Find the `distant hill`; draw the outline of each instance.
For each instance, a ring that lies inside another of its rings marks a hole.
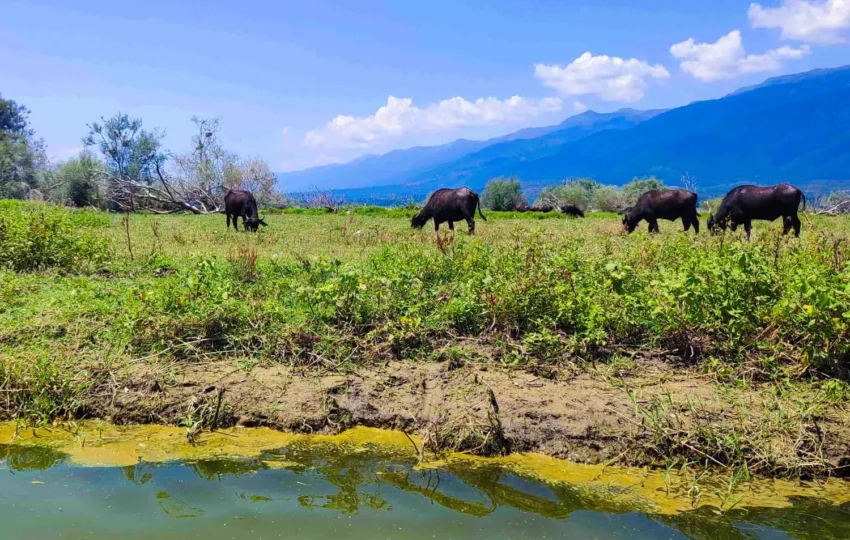
[[[365,186],[341,191],[348,199],[380,202],[389,198],[421,198],[434,189],[445,186],[466,185],[479,190],[493,177],[515,175],[531,188],[571,177],[588,176],[605,183],[621,185],[634,177],[652,175],[674,185],[685,171],[695,178],[702,195],[717,194],[738,183],[749,182],[766,184],[787,181],[803,185],[817,185],[820,189],[850,185],[850,66],[774,78],[715,100],[698,102],[667,111],[637,111],[627,109],[606,115],[589,111],[548,128],[534,128],[489,141],[461,141],[438,147],[424,147],[369,157],[371,166],[388,172],[376,178],[354,180],[359,160],[346,165],[333,166],[338,173],[348,172],[348,181],[325,185],[316,182],[320,187]],[[315,168],[291,174],[316,174]]]

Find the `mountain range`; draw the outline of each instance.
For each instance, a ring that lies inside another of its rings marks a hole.
[[[774,78],[714,100],[697,102],[673,109],[644,111],[625,109],[610,113],[587,111],[553,126],[526,129],[486,141],[458,140],[445,145],[398,150],[379,156],[364,156],[346,164],[324,166],[278,175],[279,184],[333,190],[352,201],[369,201],[378,204],[414,198],[419,201],[436,188],[465,185],[480,191],[489,179],[501,176],[517,176],[530,191],[572,177],[590,177],[607,184],[621,185],[636,177],[653,176],[675,185],[685,172],[694,179],[702,195],[716,195],[739,183],[771,184],[786,181],[821,190],[850,185],[850,65]]]

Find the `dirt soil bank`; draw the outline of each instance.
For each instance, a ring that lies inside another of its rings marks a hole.
[[[640,465],[689,461],[738,466],[746,462],[752,472],[776,475],[847,475],[850,461],[850,414],[845,405],[818,399],[810,391],[780,396],[773,385],[740,389],[716,383],[711,377],[690,369],[672,369],[670,364],[649,362],[628,370],[579,369],[546,377],[528,372],[478,364],[391,362],[345,374],[260,366],[248,369],[229,362],[186,366],[137,364],[116,375],[110,387],[97,391],[85,414],[118,423],[149,423],[195,425],[197,429],[230,425],[263,426],[303,433],[336,433],[353,426],[391,428],[421,435],[427,451],[460,450],[480,454],[532,451],[577,462]]]

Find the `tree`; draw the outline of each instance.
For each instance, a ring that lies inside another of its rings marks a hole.
[[[524,198],[521,192],[521,185],[518,179],[513,178],[505,179],[501,177],[489,181],[486,186],[482,195],[481,204],[485,209],[509,211],[514,210],[525,202]]]
[[[192,149],[187,153],[174,157],[174,177],[184,189],[195,192],[195,200],[208,208],[217,208],[223,203],[222,199],[227,189],[240,186],[242,176],[237,155],[224,149],[219,140],[220,123],[218,119],[205,119],[193,116],[191,120],[198,130],[191,140]]]
[[[48,165],[45,146],[43,140],[37,139],[29,125],[29,109],[11,100],[5,100],[0,95],[0,198],[16,198],[21,199],[30,196],[30,192],[38,189]]]
[[[635,178],[630,182],[624,185],[622,189],[624,200],[627,205],[634,205],[642,194],[652,190],[662,190],[666,189],[662,181],[652,176],[648,178]]]
[[[154,181],[156,167],[163,164],[167,158],[161,149],[161,142],[164,135],[156,130],[150,132],[142,129],[142,119],[131,119],[127,114],[119,113],[109,119],[102,118],[102,124],[95,122],[89,126],[89,133],[82,141],[87,147],[96,146],[102,154],[109,172],[112,176],[150,183]]]
[[[624,201],[624,197],[622,191],[613,186],[604,185],[600,187],[593,192],[591,203],[591,207],[598,211],[609,212],[616,212],[622,210],[626,205]]]
[[[106,167],[89,152],[84,150],[78,158],[71,159],[59,166],[55,173],[56,179],[62,188],[66,201],[75,206],[80,207],[94,206],[101,207],[104,202],[104,188],[103,183],[107,175]]]
[[[568,205],[574,205],[586,210],[591,206],[591,202],[594,192],[602,186],[593,179],[585,178],[578,178],[565,181],[560,184],[547,186],[542,189],[535,203],[536,206],[551,206],[562,207]]]
[[[243,162],[239,168],[241,182],[239,186],[235,186],[253,193],[257,201],[259,206],[263,207],[267,206],[273,202],[277,195],[276,188],[276,177],[271,171],[269,165],[263,160],[259,158],[254,158]]]

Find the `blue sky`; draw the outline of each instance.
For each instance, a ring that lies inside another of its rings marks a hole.
[[[276,171],[287,171],[415,145],[447,142],[459,137],[480,138],[500,135],[526,126],[553,124],[588,107],[601,112],[621,108],[666,108],[715,97],[778,74],[850,64],[850,3],[845,0],[761,0],[760,5],[728,0],[704,2],[656,0],[534,1],[264,1],[83,1],[5,0],[0,28],[0,93],[30,107],[33,125],[57,161],[77,154],[87,124],[120,111],[143,118],[145,126],[165,129],[167,146],[177,152],[187,149],[194,115],[221,118],[225,145],[242,155],[263,157]]]

